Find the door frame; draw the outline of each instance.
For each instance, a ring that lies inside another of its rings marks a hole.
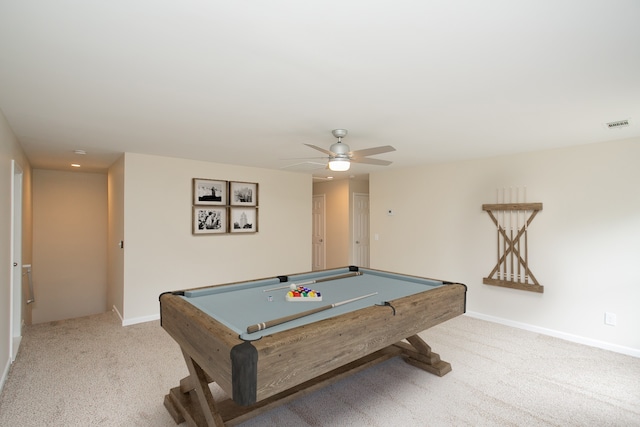
[[[11,260],[10,279],[10,327],[11,335],[9,345],[11,362],[15,361],[21,341],[23,321],[22,310],[23,299],[22,284],[22,227],[23,171],[19,164],[12,158],[11,165],[11,229],[10,256]]]

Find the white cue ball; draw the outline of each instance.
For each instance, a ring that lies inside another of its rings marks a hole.
[[[297,286],[294,284],[290,284],[289,288],[291,289],[289,290],[293,290],[297,289]]]

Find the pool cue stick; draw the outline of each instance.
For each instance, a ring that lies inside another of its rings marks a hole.
[[[506,255],[507,257],[506,248],[506,211],[502,209],[502,227],[504,234],[502,234],[503,245],[504,251],[504,257],[501,258],[500,269],[500,280],[504,280],[506,276]],[[502,204],[506,203],[505,202],[505,189],[503,186],[502,191]]]
[[[528,224],[528,210],[525,210],[524,215],[524,240],[525,250],[524,248],[525,254],[524,264],[525,270],[525,283],[529,285],[528,253],[528,244],[527,240]],[[525,185],[523,190],[524,194],[524,202],[526,205],[526,187]]]
[[[516,210],[516,218],[517,248],[517,258],[518,256],[517,263],[517,281],[522,283],[521,266],[520,243],[520,223],[519,219],[520,215],[520,210]],[[516,202],[519,203],[519,186],[516,189]]]
[[[501,222],[500,218],[501,214],[501,210],[497,210],[498,226],[498,267],[497,276],[500,281],[502,278],[502,261],[500,257],[500,226]],[[499,195],[497,195],[498,199],[497,204],[501,203],[500,202],[499,199]],[[497,188],[497,194],[500,194],[499,193],[499,188]]]
[[[290,289],[290,285],[303,286],[333,280],[351,277],[356,276],[364,274],[359,271],[356,272],[347,273],[340,275],[332,276],[324,278],[315,279],[303,282],[295,283],[291,283],[287,285],[277,287],[268,289],[264,289],[263,292],[266,292],[274,290],[285,289],[285,288]]]
[[[373,296],[379,294],[377,292],[366,295],[319,307],[313,309],[272,320],[247,327],[247,332],[250,333],[256,332],[262,330],[304,317],[323,311]]]
[[[525,283],[529,285],[529,281],[528,254],[528,233],[527,235],[528,229],[528,224],[527,220],[526,215],[525,216],[524,231],[524,241],[525,249],[524,247],[525,254],[525,258],[524,262],[525,266]],[[525,211],[525,214],[527,214],[528,214],[528,211]]]
[[[500,278],[499,268],[500,262],[500,214],[499,216],[500,211],[498,210],[496,213],[496,217],[497,237],[497,262],[496,267],[498,267],[497,270],[497,276],[499,280]],[[496,186],[496,204],[499,204],[499,190]]]
[[[513,209],[511,209],[510,212],[510,236],[511,250],[510,277],[510,281],[514,281],[514,253],[513,230]],[[513,189],[514,188],[510,187],[510,203],[512,203]]]

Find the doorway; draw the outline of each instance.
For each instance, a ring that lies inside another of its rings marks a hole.
[[[370,241],[370,217],[369,194],[357,193],[353,193],[353,240],[352,244],[353,252],[353,264],[362,267],[369,267]]]
[[[320,195],[314,195],[312,198],[313,203],[312,208],[312,270],[323,270],[326,266],[326,257],[325,236],[326,232],[325,223],[325,194]]]

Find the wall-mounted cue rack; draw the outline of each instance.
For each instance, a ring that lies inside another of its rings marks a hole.
[[[483,204],[482,209],[487,212],[496,227],[497,233],[497,263],[489,275],[482,280],[484,284],[511,288],[535,292],[543,293],[544,287],[539,284],[529,267],[528,256],[528,228],[538,212],[542,210],[542,203],[497,203],[495,204]]]

